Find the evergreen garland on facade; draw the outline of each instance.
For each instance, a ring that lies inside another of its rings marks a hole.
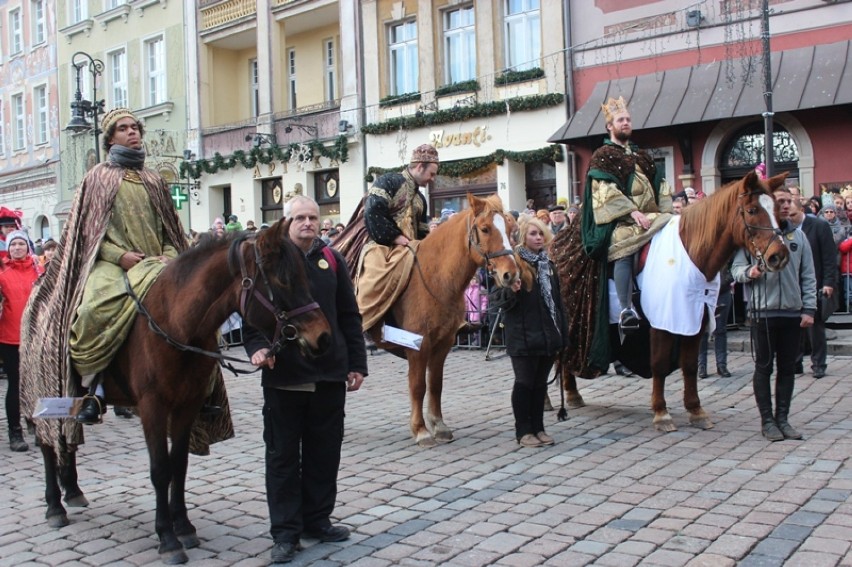
[[[535,150],[517,152],[499,149],[488,155],[472,158],[439,163],[438,175],[453,177],[463,177],[479,171],[492,164],[501,165],[505,159],[519,163],[560,162],[564,160],[564,156],[562,146],[558,144],[554,144]],[[365,181],[373,183],[375,176],[391,172],[401,172],[405,166],[390,168],[384,168],[372,166],[368,170]]]
[[[403,130],[467,120],[504,114],[508,112],[529,111],[561,104],[565,98],[561,92],[548,94],[517,97],[505,100],[451,108],[430,113],[421,113],[392,119],[382,122],[364,125],[360,130],[366,134],[379,135]]]
[[[228,156],[224,156],[217,152],[209,159],[200,159],[194,162],[187,161],[181,162],[179,170],[181,177],[199,179],[203,173],[212,174],[231,169],[239,165],[247,169],[252,169],[258,164],[268,164],[274,161],[287,162],[306,147],[310,151],[302,156],[305,160],[322,157],[342,163],[348,162],[348,141],[346,136],[340,135],[331,147],[326,147],[324,143],[314,140],[303,144],[293,143],[284,146],[280,146],[276,144],[266,148],[254,147],[249,151],[237,150]]]

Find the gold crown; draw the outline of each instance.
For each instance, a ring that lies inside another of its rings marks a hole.
[[[852,198],[852,184],[850,184],[840,189],[839,193],[844,199]]]
[[[617,99],[610,97],[606,103],[601,105],[602,110],[604,114],[607,123],[611,122],[614,116],[619,113],[628,111],[627,104],[622,95]]]

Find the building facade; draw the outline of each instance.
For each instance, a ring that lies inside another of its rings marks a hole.
[[[197,100],[190,100],[190,136],[195,157],[184,169],[200,186],[192,201],[193,229],[205,230],[217,216],[236,215],[240,222],[271,223],[282,216],[284,201],[292,194],[310,195],[319,202],[323,219],[345,220],[362,195],[363,179],[359,131],[360,79],[357,54],[360,50],[356,3],[327,0],[229,0],[199,2],[195,15],[198,70],[191,79],[197,81]]]
[[[632,113],[635,141],[642,147],[653,149],[677,191],[689,186],[709,194],[724,183],[740,177],[765,160],[763,136],[768,109],[765,93],[771,92],[773,140],[773,172],[789,172],[788,183],[799,185],[806,197],[852,183],[852,173],[845,157],[851,139],[849,110],[852,99],[852,6],[847,2],[828,2],[821,0],[769,0],[767,12],[760,0],[733,2],[697,3],[688,6],[676,1],[617,0],[573,1],[568,2],[571,23],[567,36],[572,49],[568,67],[568,86],[575,113],[550,139],[568,144],[577,161],[579,177],[571,181],[579,186],[592,151],[600,145],[606,133],[599,106],[610,97],[625,96]],[[762,41],[763,27],[768,24],[770,51]],[[769,78],[764,73],[766,60],[771,61]]]
[[[143,121],[145,129],[146,166],[158,170],[171,185],[175,204],[185,226],[190,224],[188,180],[180,178],[180,168],[187,145],[187,59],[184,27],[185,4],[163,0],[71,0],[58,3],[58,48],[59,122],[62,126],[61,170],[59,200],[56,213],[61,222],[67,216],[75,192],[85,173],[99,161],[106,160],[98,127],[105,111],[118,107],[128,107]],[[78,89],[83,100],[98,105],[97,117],[90,113],[83,118],[94,128],[75,133],[65,128],[73,118],[71,104]]]
[[[0,6],[0,205],[23,211],[22,221],[34,240],[58,236],[58,219],[55,214],[57,202],[57,174],[60,151],[59,141],[60,121],[57,113],[58,101],[55,0],[20,0],[3,2]]]

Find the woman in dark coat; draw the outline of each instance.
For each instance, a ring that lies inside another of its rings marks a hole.
[[[515,251],[522,278],[510,288],[496,292],[493,301],[503,309],[504,327],[507,352],[511,359],[515,377],[512,395],[512,402],[517,442],[524,447],[539,447],[553,444],[555,440],[544,431],[543,416],[548,377],[557,354],[565,345],[567,334],[567,324],[562,304],[555,267],[548,257],[546,249],[554,235],[539,219],[532,218],[521,221],[519,235],[520,244]]]

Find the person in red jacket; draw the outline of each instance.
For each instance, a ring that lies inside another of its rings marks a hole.
[[[852,272],[852,236],[842,241],[838,246],[840,254],[840,261],[841,289],[843,293],[843,298],[848,312],[852,299]]]
[[[8,234],[6,238],[8,258],[0,270],[0,339],[0,356],[3,360],[8,382],[5,404],[11,450],[19,452],[28,450],[28,445],[24,439],[20,419],[19,351],[21,327],[21,318],[33,286],[40,274],[41,268],[35,260],[28,236],[25,232],[18,230]]]

